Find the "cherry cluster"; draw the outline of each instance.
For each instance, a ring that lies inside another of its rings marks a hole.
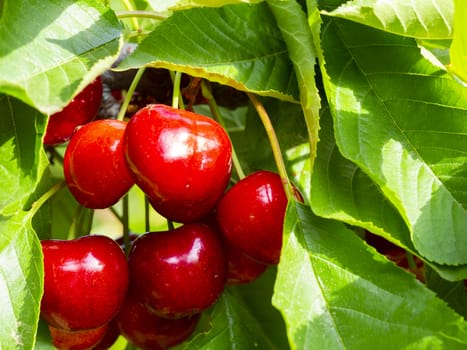
[[[135,236],[126,256],[121,244],[105,235],[89,235],[71,240],[42,240],[45,273],[44,292],[41,304],[41,316],[48,324],[54,344],[58,349],[107,349],[120,334],[137,347],[144,349],[165,349],[186,340],[196,328],[202,312],[215,304],[226,286],[251,282],[258,277],[271,265],[278,264],[282,242],[282,230],[288,200],[279,174],[263,170],[255,172],[232,184],[232,146],[228,135],[222,126],[211,118],[162,104],[150,104],[140,109],[127,121],[108,119],[92,120],[96,114],[93,102],[80,107],[81,113],[89,106],[88,118],[76,118],[77,113],[67,113],[67,109],[73,109],[74,101],[86,100],[99,95],[100,83],[99,79],[87,88],[59,114],[51,116],[43,143],[51,145],[68,141],[63,162],[64,177],[70,191],[83,207],[98,209],[114,206],[135,184],[144,192],[153,208],[173,225],[164,232],[147,232]]]

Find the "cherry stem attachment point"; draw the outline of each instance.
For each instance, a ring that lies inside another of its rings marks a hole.
[[[203,96],[207,101],[211,112],[215,120],[227,131],[225,123],[216,101],[212,93],[210,85],[206,80],[201,80],[201,91]],[[240,179],[244,179],[245,175],[236,152],[231,141],[232,147],[232,160],[234,168],[239,178]]]
[[[294,192],[290,181],[288,177],[286,168],[285,164],[280,147],[279,142],[271,121],[268,114],[260,100],[255,95],[251,93],[247,93],[247,94],[259,117],[264,127],[269,140],[278,171],[281,178],[283,182],[284,188],[286,194],[288,199],[291,200],[294,198]]]
[[[129,104],[136,88],[145,70],[145,66],[139,68],[128,90],[117,117],[117,120],[123,121]]]

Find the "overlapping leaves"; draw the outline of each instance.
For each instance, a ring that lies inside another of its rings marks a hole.
[[[98,75],[108,68],[117,57],[121,44],[121,30],[120,25],[112,10],[106,7],[99,1],[82,0],[78,1],[60,1],[52,0],[31,2],[26,0],[5,0],[0,19],[0,90],[16,97],[48,114],[59,110]]]
[[[332,19],[323,30],[322,42],[326,65],[326,91],[333,115],[337,144],[342,154],[357,164],[379,187],[403,217],[410,230],[413,242],[418,251],[428,259],[441,264],[467,264],[467,215],[466,211],[467,199],[463,181],[467,173],[466,125],[467,109],[467,91],[444,71],[424,58],[414,40],[389,34],[346,21]]]

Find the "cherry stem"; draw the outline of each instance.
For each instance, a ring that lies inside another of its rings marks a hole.
[[[117,117],[117,120],[123,121],[129,104],[136,88],[145,70],[145,66],[139,68],[128,90]]]
[[[131,240],[130,242],[129,223],[129,202],[128,195],[125,195],[122,200],[122,207],[123,215],[122,213],[123,234],[123,238],[125,249],[125,253],[127,257],[129,255]]]
[[[263,105],[255,95],[251,93],[247,93],[248,96],[262,122],[269,140],[270,144],[279,174],[282,179],[287,197],[290,200],[294,198],[292,186],[288,176],[285,164],[277,137],[271,121],[268,114]]]
[[[159,20],[163,20],[167,19],[167,15],[164,15],[156,12],[137,10],[131,10],[127,11],[122,11],[117,13],[117,17],[120,19],[127,18],[132,18],[136,17],[154,19]]]
[[[407,263],[408,261],[408,266],[410,269],[415,271],[417,268],[416,262],[415,262],[413,254],[407,251],[406,250]]]
[[[173,108],[177,108],[183,109],[185,108],[183,102],[183,101],[180,96],[180,90],[181,78],[182,74],[180,71],[176,71],[176,72],[171,74],[172,79],[173,83],[172,105]]]
[[[129,12],[133,12],[134,9],[130,1],[128,0],[122,0],[122,2],[125,7],[128,11]],[[131,21],[134,28],[134,29],[138,30],[139,28],[139,24],[137,19],[136,16],[131,16]]]
[[[175,228],[174,225],[173,221],[172,221],[168,219],[167,220],[167,224],[168,230],[173,230]]]
[[[80,232],[82,218],[85,207],[81,205],[77,205],[79,206],[77,207],[74,215],[73,220],[70,226],[67,239],[70,240],[75,239],[78,235],[79,230]]]
[[[149,232],[150,230],[150,226],[149,209],[149,201],[146,195],[145,197],[144,204],[144,208],[145,226],[145,232]]]
[[[212,91],[210,85],[206,80],[201,80],[201,89],[203,97],[207,100],[210,110],[215,120],[218,121],[221,126],[227,131],[225,123],[216,101],[213,95],[212,96]],[[239,179],[244,179],[245,175],[234,147],[231,140],[232,148],[232,160],[234,167]]]
[[[30,208],[30,213],[32,216],[36,215],[40,208],[54,195],[61,189],[65,187],[66,186],[66,182],[65,181],[61,181],[52,186],[49,190],[39,197],[32,205],[31,210]]]

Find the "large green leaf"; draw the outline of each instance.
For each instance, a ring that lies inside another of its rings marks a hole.
[[[286,322],[290,342],[293,349],[361,349],[464,349],[467,345],[467,325],[464,320],[410,274],[400,269],[380,255],[340,223],[315,217],[309,208],[293,202],[289,207],[286,218],[284,244],[280,262],[273,300],[274,305],[282,312]]]
[[[234,87],[241,90],[288,100],[298,99],[297,81],[288,54],[286,45],[266,4],[262,3],[255,5],[240,4],[227,6],[220,8],[199,8],[177,12],[158,26],[118,68],[122,69],[135,68],[146,65],[180,71]]]
[[[0,249],[0,347],[6,349],[30,349],[34,343],[39,313],[43,282],[43,275],[40,243],[32,226],[33,212],[28,210],[33,200],[37,199],[37,189],[44,186],[44,175],[48,165],[48,160],[42,147],[42,137],[46,123],[46,117],[18,100],[4,95],[0,95],[0,113],[2,117],[2,126],[0,130],[0,185],[2,189],[0,196],[0,230],[1,234]],[[36,227],[46,227],[41,221],[36,222]]]
[[[2,120],[0,130],[0,184],[2,189],[0,193],[0,215],[10,215],[24,208],[33,194],[48,163],[47,158],[43,150],[42,137],[46,123],[46,117],[34,109],[14,98],[0,94],[0,115]]]
[[[420,0],[411,1],[403,0],[394,0],[390,1],[378,0],[354,0],[347,2],[330,12],[326,12],[326,14],[351,20],[370,26],[393,33],[406,36],[424,39],[447,39],[452,37],[453,31],[453,23],[454,7],[453,0],[434,0],[430,1]]]
[[[42,254],[40,244],[31,224],[31,215],[27,212],[20,212],[8,217],[0,215],[0,230],[2,237],[0,245],[0,349],[31,349],[35,343],[36,331],[40,310],[40,304],[43,288],[43,279]]]
[[[120,25],[112,10],[104,6],[102,1],[81,0],[77,1],[67,0],[50,0],[38,1],[16,0],[4,0],[0,20],[0,90],[16,97],[44,112],[50,114],[62,108],[77,93],[111,65],[118,55],[121,43],[121,30]]]
[[[463,0],[454,0],[455,7],[454,20],[454,25],[455,29],[452,44],[450,49],[451,65],[450,67],[454,73],[458,75],[464,82],[467,86],[467,26],[465,23],[467,19],[467,3]]]
[[[467,279],[467,265],[455,266],[439,265],[421,257],[410,240],[410,233],[402,217],[366,174],[354,163],[344,158],[341,154],[335,142],[331,116],[329,109],[325,107],[322,111],[321,121],[320,140],[318,147],[318,154],[316,160],[311,183],[311,203],[314,213],[320,216],[337,220],[356,226],[364,228],[371,232],[381,236],[402,248],[419,256],[445,279],[453,281]]]
[[[271,341],[270,337],[265,332],[262,326],[251,312],[238,293],[233,289],[226,289],[209,314],[210,329],[203,331],[200,330],[191,340],[184,343],[174,349],[217,350],[226,350],[230,349],[234,350],[266,349],[271,350],[278,349]]]
[[[415,248],[427,259],[437,263],[457,265],[467,263],[467,195],[463,180],[467,175],[467,91],[448,74],[423,57],[414,40],[393,35],[348,21],[334,19],[329,21],[323,31],[322,44],[325,59],[322,68],[327,96],[334,119],[336,142],[342,155],[354,162],[374,181],[403,217],[410,231]]]

